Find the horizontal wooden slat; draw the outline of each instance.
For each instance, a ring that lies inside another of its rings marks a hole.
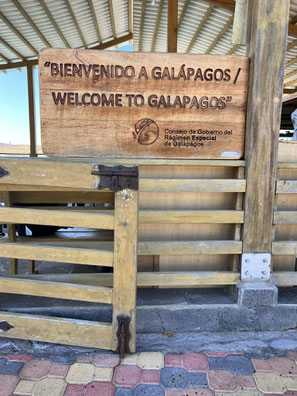
[[[279,162],[277,165],[278,169],[297,169],[297,161],[296,163],[290,162]]]
[[[277,182],[277,186],[276,193],[297,193],[297,180],[278,180]]]
[[[217,254],[242,254],[242,241],[235,241],[227,240],[225,241],[142,241],[138,242],[138,255],[159,255],[163,254],[170,255]],[[79,257],[79,252],[82,252],[82,256],[86,252],[93,252],[95,256],[97,249],[106,253],[113,252],[113,242],[86,242],[82,241],[78,242],[70,241],[72,242],[65,241],[63,243],[65,251],[68,250],[77,252],[72,256],[75,258]],[[63,251],[63,248],[59,246],[59,244],[54,241],[52,242],[38,243],[24,243],[24,242],[15,244],[5,243],[5,245],[24,246],[38,249],[40,247],[51,249],[55,252],[55,249]],[[5,257],[26,258],[28,257],[19,257],[16,252],[13,252],[13,246],[9,250],[9,254],[15,254],[12,256],[8,255],[2,256],[2,248],[3,243],[0,242],[0,256]],[[41,260],[48,261],[46,258],[39,258],[35,260]],[[55,260],[51,259],[49,261],[64,261],[57,258]],[[69,253],[69,261],[65,261],[63,262],[71,262],[71,256]],[[101,265],[101,261],[98,261],[97,265]],[[98,257],[100,256],[100,252],[98,252]],[[92,258],[88,261],[92,262]],[[80,264],[84,264],[83,262],[79,262]]]
[[[17,191],[13,191],[10,189],[11,202],[15,204],[24,203],[52,204],[53,203],[57,204],[66,203],[114,203],[114,196],[113,192],[103,192],[98,190],[94,191],[49,191],[48,187],[46,191],[38,191],[36,187],[33,188],[37,191],[20,191],[23,190],[19,186]],[[1,196],[1,190],[0,192],[0,198]]]
[[[237,272],[229,272],[224,271],[220,272],[149,272],[137,273],[137,287],[154,286],[198,286],[221,285],[230,285],[237,284],[240,279],[240,274]],[[25,276],[31,278],[44,279],[48,281],[78,283],[88,285],[108,287],[112,286],[113,282],[113,274],[64,274],[42,275],[36,274],[38,275],[31,275]]]
[[[277,286],[296,286],[297,284],[297,272],[292,272],[282,271],[280,272],[273,272],[271,275],[271,283]]]
[[[6,321],[13,327],[7,331],[1,331],[1,337],[24,339],[35,341],[42,341],[54,343],[80,346],[104,349],[111,349],[111,325],[107,323],[94,322],[62,318],[33,315],[5,312],[0,312],[0,321]]]
[[[26,243],[18,243],[0,242],[0,257],[7,258],[13,258],[33,260],[50,261],[67,263],[80,264],[111,267],[113,264],[113,253],[112,244],[110,250],[102,249],[103,250],[87,249],[83,249],[55,246],[48,246],[40,244]]]
[[[297,224],[297,212],[295,211],[276,211],[274,214],[274,224]]]
[[[97,213],[93,211],[93,213],[88,213],[84,211],[76,211],[72,212],[70,211],[22,208],[16,208],[2,207],[0,210],[0,223],[25,224],[31,224],[70,227],[79,227],[103,229],[107,229],[112,230],[114,227],[114,217],[112,212],[108,211]]]
[[[33,279],[24,279],[12,277],[0,277],[0,293],[9,293],[44,297],[57,298],[80,301],[86,301],[91,302],[112,304],[112,288],[98,287],[58,282],[50,282]]]
[[[297,242],[295,241],[275,241],[273,242],[272,243],[272,254],[277,255],[297,255]]]
[[[228,223],[243,223],[244,213],[243,211],[229,210],[139,210],[139,224],[152,224],[156,223],[165,224],[169,224],[173,223],[178,224],[193,224]]]
[[[139,180],[139,191],[144,192],[245,192],[246,180],[230,179],[163,179],[143,178]]]

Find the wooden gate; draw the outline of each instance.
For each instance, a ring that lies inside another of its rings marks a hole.
[[[50,261],[95,266],[113,267],[113,287],[64,282],[55,282],[11,276],[0,277],[0,292],[99,303],[112,304],[113,308],[112,323],[101,323],[90,321],[32,315],[0,311],[0,321],[1,337],[8,337],[116,350],[122,354],[126,352],[135,352],[135,322],[137,249],[138,193],[134,178],[131,188],[131,179],[127,174],[131,168],[116,170],[121,174],[124,170],[124,177],[111,172],[103,177],[99,175],[98,167],[95,162],[76,162],[52,160],[0,159],[0,188],[8,205],[13,191],[65,191],[94,191],[109,184],[115,193],[114,201],[115,205],[114,210],[86,211],[80,210],[72,211],[53,209],[18,208],[5,206],[0,208],[0,224],[27,224],[93,228],[105,230],[114,230],[114,243],[100,243],[79,247],[50,245],[41,243],[23,243],[16,240],[10,231],[10,240],[0,241],[0,256],[12,259],[11,273],[16,273],[14,266],[17,259]],[[103,189],[102,195],[108,190]],[[137,174],[137,167],[133,169]]]

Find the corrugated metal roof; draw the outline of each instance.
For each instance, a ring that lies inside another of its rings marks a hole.
[[[0,0],[0,64],[36,59],[39,51],[47,46],[57,48],[91,48],[101,44],[112,42],[115,38],[121,43],[121,38],[125,39],[129,34],[129,6],[129,0],[4,0]],[[114,18],[114,30],[113,32],[112,18]],[[96,22],[98,27],[96,30]]]

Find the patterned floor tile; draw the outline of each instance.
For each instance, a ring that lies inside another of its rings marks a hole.
[[[84,396],[97,396],[101,395],[108,396],[113,396],[114,394],[114,387],[111,383],[103,382],[91,382],[85,387],[85,391]]]
[[[7,360],[12,361],[17,361],[25,363],[28,361],[33,359],[34,357],[34,355],[30,354],[15,354],[13,355],[7,355]]]
[[[137,363],[140,368],[145,369],[159,369],[159,370],[164,367],[164,356],[162,353],[158,352],[155,353],[151,352],[143,352],[139,354],[139,355]]]
[[[160,377],[160,383],[164,388],[171,389],[178,389],[182,390],[188,388],[190,384],[189,381],[189,374],[186,370],[182,368],[172,367],[166,367],[161,370]]]
[[[59,378],[65,378],[65,377],[67,374],[70,366],[69,365],[65,365],[53,364],[52,365],[49,370],[48,375],[48,377]]]
[[[92,382],[95,370],[95,366],[93,364],[85,363],[75,363],[70,367],[66,377],[66,381],[71,384],[84,384],[84,385],[89,383]]]
[[[296,377],[290,376],[289,377],[283,376],[282,378],[283,382],[288,390],[293,391],[297,391],[297,375]]]
[[[209,386],[215,391],[221,391],[219,392],[228,391],[226,392],[236,391],[238,387],[238,385],[236,381],[236,376],[231,373],[227,371],[214,370],[210,370],[207,374],[209,383]]]
[[[189,384],[193,387],[206,387],[208,386],[208,382],[207,377],[205,373],[197,372],[189,372],[188,374],[189,380]]]
[[[165,396],[165,391],[161,386],[157,385],[149,385],[141,384],[135,388],[135,392],[134,395],[137,396]]]
[[[181,367],[182,365],[182,357],[181,355],[173,354],[168,354],[166,355],[165,356],[165,366],[172,367]]]
[[[257,388],[254,380],[252,376],[246,375],[236,375],[236,380],[240,387],[244,389],[255,389]]]
[[[114,396],[134,396],[135,394],[135,388],[127,388],[117,387],[115,390]]]
[[[0,396],[10,396],[13,392],[19,380],[17,376],[11,375],[4,375],[0,374]]]
[[[248,357],[241,355],[229,355],[224,358],[226,363],[226,369],[234,374],[245,375],[252,375],[254,372],[254,368],[252,364],[250,359]]]
[[[66,385],[66,382],[62,379],[50,378],[46,378],[37,382],[35,387],[34,388],[33,392],[33,396],[63,396]]]
[[[183,365],[188,371],[193,371],[206,372],[209,368],[208,359],[204,354],[200,353],[186,353],[182,355]]]
[[[138,366],[134,365],[121,365],[116,367],[114,372],[113,381],[114,385],[122,387],[134,387],[138,385],[141,381],[142,373],[142,371]]]
[[[214,394],[214,392],[209,389],[205,389],[197,388],[191,387],[193,388],[188,388],[185,393],[186,396],[213,396]]]
[[[254,379],[256,383],[258,390],[265,393],[273,393],[280,394],[282,395],[286,390],[286,388],[284,384],[280,375],[273,373],[260,372],[256,372],[254,375]]]
[[[255,369],[255,370],[260,371],[267,372],[271,372],[273,371],[271,366],[269,362],[269,360],[263,359],[251,359],[252,363]]]
[[[180,390],[165,390],[165,396],[184,396],[186,395],[186,391]]]
[[[14,391],[14,394],[25,395],[32,395],[33,393],[33,389],[36,384],[36,381],[22,380],[20,380]]]
[[[6,364],[2,366],[0,370],[0,374],[14,375],[18,375],[24,366],[24,364],[23,362],[13,361],[6,361]]]
[[[38,380],[46,377],[49,371],[52,364],[49,360],[33,359],[26,363],[19,374],[21,379],[25,379]]]
[[[296,361],[297,359],[297,351],[288,351],[287,353],[287,357],[292,360]]]
[[[144,370],[143,369],[141,382],[144,383],[156,384],[160,384],[160,370]]]
[[[95,367],[94,377],[94,381],[103,382],[110,382],[112,381],[113,373],[113,368],[109,367]]]
[[[269,363],[272,368],[273,372],[283,375],[288,376],[293,375],[297,376],[297,366],[295,362],[287,358],[269,358]]]
[[[85,386],[85,385],[72,384],[68,384],[65,391],[63,396],[84,396]]]

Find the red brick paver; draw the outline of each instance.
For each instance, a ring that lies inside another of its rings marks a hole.
[[[68,384],[64,393],[64,396],[82,396],[84,395],[85,387],[84,385],[70,384]]]
[[[65,376],[66,376],[70,366],[68,365],[53,364],[50,368],[48,373],[48,377],[59,378],[65,378]]]
[[[294,361],[291,360],[287,358],[270,358],[268,361],[274,372],[282,375],[289,376],[296,376],[297,374],[297,366]]]
[[[246,375],[236,375],[236,378],[237,382],[242,389],[257,389],[255,382],[252,376]]]
[[[238,387],[238,384],[237,384],[235,375],[227,371],[223,370],[211,370],[206,374],[208,375],[209,383],[210,387],[215,391],[226,392],[236,391]]]
[[[10,361],[17,361],[25,363],[33,359],[34,357],[34,355],[30,354],[13,354],[15,355],[10,354],[5,357]]]
[[[143,383],[158,384],[160,383],[160,370],[150,370],[146,369],[148,370],[143,370],[141,382]]]
[[[165,366],[172,367],[181,367],[182,365],[182,357],[181,355],[173,354],[167,354],[169,355],[165,355]]]
[[[206,356],[204,354],[200,353],[186,353],[182,355],[183,363],[184,368],[188,370],[189,371],[193,371],[206,372],[209,368],[208,360]]]
[[[142,371],[138,366],[134,365],[122,365],[116,367],[114,372],[113,383],[118,386],[129,387],[134,387],[138,385],[141,381],[142,375]]]
[[[111,383],[97,382],[92,382],[88,384],[85,389],[85,396],[97,396],[101,395],[108,396],[113,396],[114,394],[114,387]]]
[[[20,378],[25,379],[29,379],[36,380],[41,379],[46,377],[49,371],[51,366],[51,362],[49,360],[45,360],[33,359],[29,361],[25,364],[25,365],[20,373]]]
[[[12,393],[16,386],[19,381],[18,377],[13,375],[0,375],[0,396],[10,396]]]

